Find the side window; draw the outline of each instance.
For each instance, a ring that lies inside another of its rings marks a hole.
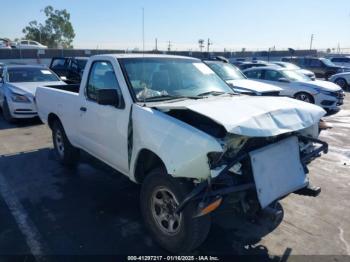
[[[32,41],[30,41],[29,44],[32,45],[37,45],[37,43]]]
[[[52,63],[51,68],[56,69],[64,68],[65,64],[65,61],[67,60],[63,59],[54,59]]]
[[[114,71],[113,67],[111,63],[106,61],[95,61],[92,65],[89,75],[88,81],[86,89],[86,94],[89,100],[97,101],[97,90],[104,89],[117,89],[120,98],[122,97],[120,88]]]
[[[264,79],[266,80],[273,81],[277,81],[284,76],[279,72],[274,70],[265,70],[265,74]]]
[[[21,41],[21,44],[26,45],[28,45],[28,41]]]
[[[78,71],[78,65],[76,61],[71,61],[70,64],[70,68],[74,71]]]
[[[262,74],[262,70],[254,70],[246,72],[245,71],[245,75],[249,78],[254,79],[261,79]]]
[[[312,59],[311,61],[310,59],[310,63],[309,66],[312,67],[321,67],[322,66],[322,62],[316,59]]]

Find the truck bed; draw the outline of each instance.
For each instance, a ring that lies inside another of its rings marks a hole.
[[[81,84],[69,84],[65,85],[48,85],[44,87],[46,87],[56,89],[67,91],[75,93],[79,93],[80,85]]]

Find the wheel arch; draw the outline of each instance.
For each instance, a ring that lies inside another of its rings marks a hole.
[[[56,120],[57,121],[62,124],[62,123],[59,117],[54,113],[50,113],[48,116],[47,123],[51,130],[53,126],[53,124]]]
[[[151,170],[157,167],[163,168],[166,173],[167,174],[168,174],[166,166],[164,162],[157,154],[150,150],[145,148],[142,148],[138,153],[136,159],[134,163],[134,180],[138,183],[142,183],[146,177],[150,170]]]

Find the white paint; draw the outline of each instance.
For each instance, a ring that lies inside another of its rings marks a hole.
[[[344,238],[344,230],[340,227],[338,227],[339,231],[340,231],[339,236],[340,239],[343,244],[344,244],[347,256],[348,255],[350,255],[350,245]]]
[[[18,226],[18,227],[25,238],[27,244],[31,252],[34,256],[37,261],[45,261],[41,256],[48,254],[46,248],[44,248],[41,240],[42,238],[38,230],[34,224],[31,220],[24,208],[11,189],[6,180],[4,176],[0,172],[0,193],[3,199],[7,205]]]

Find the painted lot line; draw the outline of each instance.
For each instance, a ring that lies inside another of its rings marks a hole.
[[[32,222],[24,208],[16,196],[11,190],[11,189],[3,175],[0,172],[0,193],[4,201],[8,207],[18,226],[18,227],[25,238],[27,244],[30,250],[32,255],[34,256],[36,261],[47,261],[43,256],[48,253],[48,249],[41,240],[42,239],[39,232],[33,222]]]

